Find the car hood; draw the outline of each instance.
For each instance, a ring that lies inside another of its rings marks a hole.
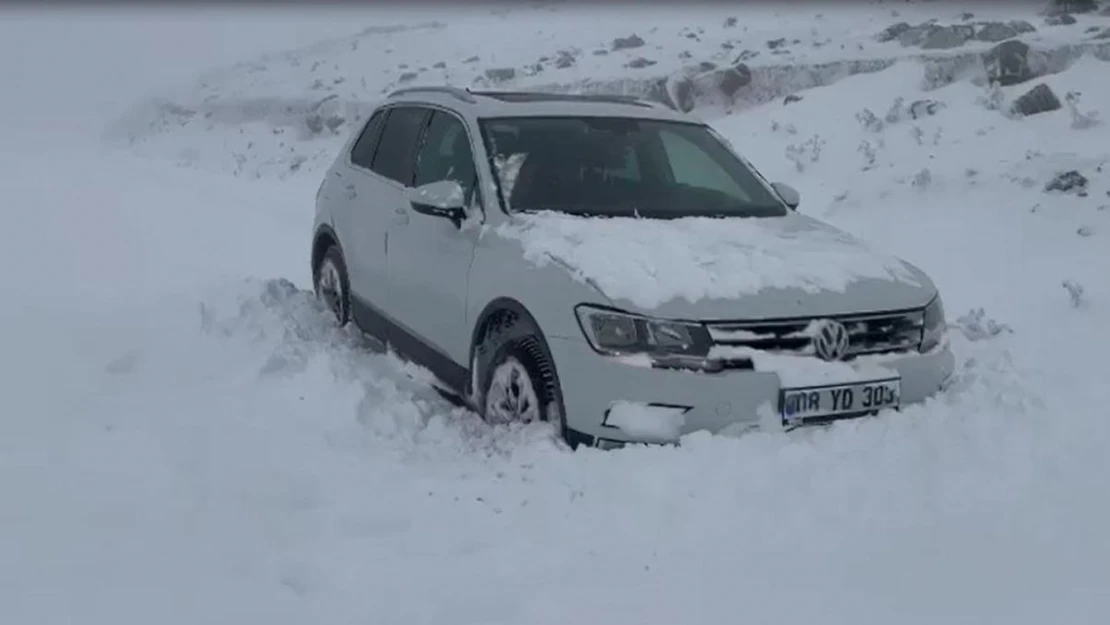
[[[633,312],[674,319],[748,319],[816,316],[924,307],[935,294],[936,288],[922,271],[897,258],[875,250],[860,240],[821,221],[793,212],[781,218],[685,218],[672,220],[584,217],[553,213],[519,214],[497,228],[498,235],[520,241],[526,261],[542,265],[554,263],[599,291],[615,306]]]

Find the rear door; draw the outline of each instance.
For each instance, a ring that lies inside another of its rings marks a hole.
[[[379,109],[374,112],[349,150],[344,167],[336,169],[333,179],[328,184],[331,201],[341,203],[343,209],[334,211],[335,226],[348,268],[352,309],[357,323],[366,331],[380,336],[381,327],[369,324],[362,311],[368,302],[379,289],[386,267],[385,247],[388,228],[387,217],[382,211],[374,208],[372,198],[375,191],[371,167],[389,109]]]
[[[392,106],[382,110],[383,116],[373,135],[368,135],[366,147],[356,142],[351,153],[352,170],[356,173],[350,191],[356,205],[348,237],[354,239],[359,249],[355,253],[356,267],[351,269],[352,313],[363,330],[389,341],[390,324],[382,312],[388,301],[388,264],[387,259],[391,222],[399,217],[393,210],[403,196],[407,181],[411,183],[416,142],[426,123],[429,111],[422,108],[406,106]]]
[[[391,230],[397,221],[408,219],[405,202],[406,190],[412,182],[417,143],[427,123],[430,112],[427,108],[409,105],[390,106],[381,129],[380,136],[368,167],[363,169],[357,192],[368,217],[362,236],[374,239],[380,252],[365,269],[363,301],[358,304],[352,301],[352,310],[365,330],[394,343],[394,327],[405,320],[397,316],[401,313],[391,302],[392,295],[390,287],[398,278],[393,274],[405,268],[389,267],[388,254],[393,244]]]

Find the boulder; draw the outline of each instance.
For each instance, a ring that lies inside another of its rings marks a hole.
[[[911,25],[905,22],[898,22],[886,28],[875,36],[876,40],[880,42],[888,42],[899,38],[902,34],[911,29]]]
[[[575,56],[571,51],[561,50],[557,53],[557,57],[555,61],[555,65],[557,69],[563,69],[571,67],[576,64],[576,60]]]
[[[979,41],[990,42],[998,42],[1013,38],[1025,33],[1035,32],[1036,28],[1031,24],[1023,20],[1014,20],[1007,22],[982,22],[975,25],[976,31],[974,38]]]
[[[742,88],[751,83],[752,75],[750,68],[745,64],[741,63],[720,72],[719,84],[720,92],[730,99]]]
[[[516,75],[516,69],[509,67],[502,68],[492,68],[485,70],[484,74],[486,78],[492,82],[497,83],[509,81],[514,79]]]
[[[1053,16],[1069,13],[1083,13],[1097,11],[1098,5],[1095,0],[1050,0],[1046,6],[1042,11],[1042,15]]]
[[[1075,24],[1077,21],[1075,17],[1068,13],[1062,13],[1058,15],[1051,15],[1045,18],[1044,23],[1050,26],[1071,25]]]
[[[642,57],[637,57],[626,63],[626,67],[633,69],[642,69],[656,64],[656,61]]]
[[[944,103],[938,101],[925,99],[927,100],[919,100],[915,101],[909,106],[908,111],[912,119],[918,119],[927,116],[932,116],[945,107]]]
[[[616,51],[621,50],[638,48],[644,46],[645,42],[642,38],[635,34],[630,35],[629,37],[617,38],[612,41],[612,50]]]
[[[900,44],[905,47],[914,47],[922,45],[928,38],[940,31],[943,27],[930,23],[926,23],[911,27],[901,33],[897,38]]]
[[[697,104],[696,99],[695,86],[693,80],[690,76],[681,75],[663,79],[651,90],[654,99],[661,101],[675,109],[684,112],[691,112]]]
[[[1037,67],[1036,63],[1030,62],[1033,57],[1031,47],[1022,41],[1011,39],[1000,43],[984,53],[982,59],[989,81],[998,83],[1003,86],[1018,84],[1034,79],[1042,75],[1042,68]]]
[[[1059,99],[1047,85],[1042,83],[1036,86],[1015,100],[1011,107],[1011,113],[1020,116],[1028,116],[1062,109],[1062,104]]]
[[[1048,192],[1071,193],[1082,193],[1086,191],[1088,183],[1088,179],[1076,170],[1070,170],[1058,174],[1044,186],[1044,191]]]
[[[949,49],[961,46],[974,37],[975,33],[975,27],[968,25],[950,25],[936,28],[930,32],[920,44],[921,49]]]

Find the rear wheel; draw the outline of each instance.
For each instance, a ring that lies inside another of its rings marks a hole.
[[[338,247],[333,245],[327,249],[315,271],[314,280],[314,289],[317,297],[335,317],[339,326],[343,326],[348,323],[350,316],[349,283],[346,266],[342,255]]]

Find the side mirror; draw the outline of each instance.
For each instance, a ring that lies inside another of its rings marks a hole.
[[[800,203],[800,195],[798,191],[788,184],[779,182],[776,182],[771,185],[774,190],[788,207],[793,210],[796,210]]]
[[[458,182],[450,180],[444,180],[425,184],[409,190],[409,200],[414,211],[421,214],[449,219],[456,227],[460,227],[466,217],[465,200],[465,193],[462,187]]]

